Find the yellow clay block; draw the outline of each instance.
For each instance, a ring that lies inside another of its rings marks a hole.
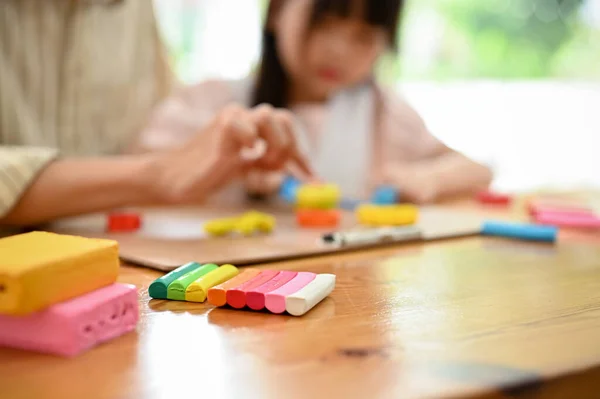
[[[377,226],[393,226],[408,225],[416,223],[418,216],[418,209],[416,206],[408,204],[394,205],[381,205],[365,204],[360,206],[356,210],[356,216],[359,223],[364,225]]]
[[[116,282],[120,265],[118,247],[117,241],[87,238],[43,232],[33,232],[0,239],[0,314],[15,315],[25,315],[45,308],[53,304],[73,298]]]

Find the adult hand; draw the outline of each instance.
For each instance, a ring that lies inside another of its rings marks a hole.
[[[293,130],[292,118],[287,111],[277,110],[265,104],[252,109],[247,109],[233,104],[219,113],[208,127],[180,149],[156,154],[155,163],[154,189],[161,202],[176,203],[191,203],[201,201],[250,169],[259,169],[271,172],[282,171],[288,168],[297,170],[301,174],[301,178],[312,178],[313,172],[305,156],[300,152]]]

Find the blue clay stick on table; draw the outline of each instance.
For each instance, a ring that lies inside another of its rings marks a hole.
[[[485,235],[514,238],[525,240],[547,242],[555,242],[558,234],[558,228],[551,226],[546,226],[522,223],[491,221],[487,221],[483,223],[482,234]]]
[[[291,203],[295,203],[298,189],[301,184],[301,182],[295,178],[291,176],[287,176],[282,183],[280,187],[279,194],[285,201]]]
[[[388,185],[382,185],[377,187],[373,194],[371,198],[371,203],[379,205],[390,205],[398,203],[400,199],[399,191],[395,187]]]

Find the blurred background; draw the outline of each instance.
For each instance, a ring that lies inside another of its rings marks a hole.
[[[379,64],[378,73],[381,83],[397,88],[423,116],[431,131],[450,146],[492,166],[496,174],[495,187],[500,190],[522,191],[536,189],[600,189],[600,30],[600,0],[408,0],[400,36],[400,54],[390,54]],[[182,82],[191,83],[212,77],[234,79],[243,78],[255,68],[260,53],[260,32],[268,0],[154,0],[163,36],[168,46],[173,66]]]

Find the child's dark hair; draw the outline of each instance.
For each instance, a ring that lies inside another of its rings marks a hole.
[[[285,108],[287,104],[287,96],[288,78],[277,53],[275,34],[269,28],[269,21],[277,10],[286,0],[271,0],[263,33],[261,58],[256,81],[252,97],[252,106],[264,103],[277,107]],[[382,27],[388,36],[388,40],[393,49],[397,49],[397,32],[401,13],[404,6],[404,0],[314,0],[312,13],[309,23],[309,29],[321,20],[325,14],[332,14],[344,17],[350,16],[353,11],[356,1],[361,1],[362,11],[362,19],[372,25]]]

